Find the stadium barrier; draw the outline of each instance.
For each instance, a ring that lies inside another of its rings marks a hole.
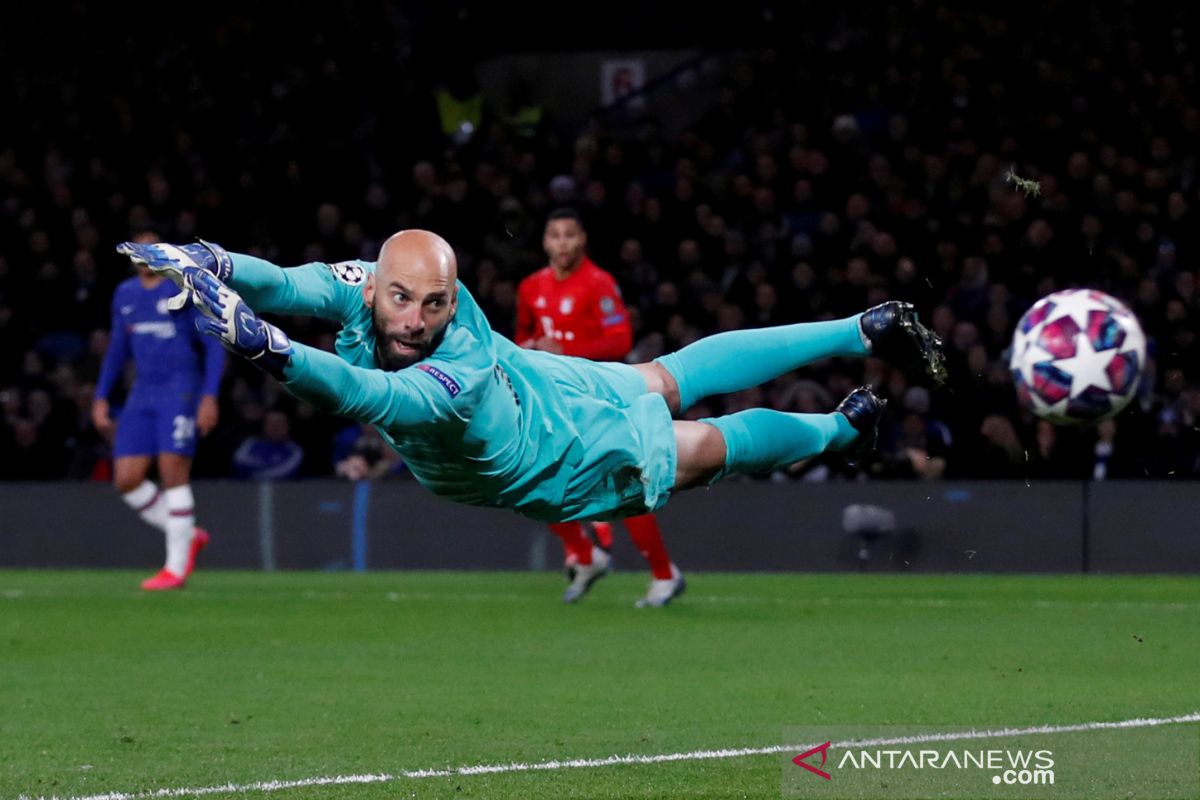
[[[866,571],[1068,573],[1200,573],[1200,494],[1187,482],[997,482],[786,484],[735,481],[678,497],[659,516],[674,559],[689,570],[772,571]],[[543,526],[506,511],[464,507],[434,497],[409,480],[353,483],[320,480],[282,483],[200,482],[195,485],[199,522],[213,533],[214,543],[202,558],[205,567],[256,569],[553,569],[561,562],[559,545]],[[135,518],[109,486],[77,483],[0,483],[0,567],[150,567],[162,560],[161,536]],[[616,562],[625,569],[642,569],[641,561],[624,534],[616,533]]]

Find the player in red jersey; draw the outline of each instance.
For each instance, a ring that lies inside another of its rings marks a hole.
[[[549,214],[542,244],[551,264],[525,278],[519,286],[515,340],[522,347],[601,361],[621,360],[632,348],[632,332],[627,312],[613,276],[593,263],[585,253],[587,237],[580,217],[573,209],[559,209]],[[606,574],[610,568],[611,523],[592,523],[602,547],[595,547],[579,522],[551,524],[551,530],[563,541],[570,584],[563,597],[567,603],[578,601],[596,580]],[[623,519],[632,540],[649,564],[653,577],[645,597],[638,601],[638,607],[662,607],[683,592],[687,584],[677,567],[671,562],[653,513]]]

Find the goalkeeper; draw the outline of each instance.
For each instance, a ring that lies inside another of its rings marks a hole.
[[[493,331],[472,296],[457,279],[456,257],[447,242],[429,231],[404,230],[385,241],[376,262],[314,263],[287,269],[207,243],[180,246],[124,243],[118,251],[174,280],[192,300],[206,315],[197,326],[278,379],[291,393],[320,410],[373,425],[402,456],[419,482],[433,493],[465,504],[508,508],[542,522],[621,518],[659,510],[676,491],[713,483],[730,474],[764,472],[832,449],[857,458],[874,448],[883,403],[866,387],[851,392],[831,414],[795,414],[758,408],[696,422],[672,419],[703,397],[751,388],[822,357],[875,355],[916,369],[938,382],[945,378],[940,340],[919,323],[910,305],[892,301],[847,319],[718,334],[644,365],[603,363],[524,350]],[[256,311],[318,316],[341,324],[335,355],[290,341],[283,331],[258,317]]]

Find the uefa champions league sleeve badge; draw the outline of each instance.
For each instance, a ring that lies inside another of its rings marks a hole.
[[[367,276],[367,272],[359,263],[351,261],[333,263],[329,265],[330,269],[337,280],[347,285],[356,286],[363,284]]]

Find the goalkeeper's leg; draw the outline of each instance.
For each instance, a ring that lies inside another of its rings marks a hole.
[[[763,409],[751,409],[726,416],[699,421],[675,421],[674,426],[677,451],[675,490],[711,484],[730,474],[752,474],[768,472],[827,451],[840,451],[852,458],[860,457],[874,448],[877,437],[877,426],[885,404],[864,386],[847,396],[832,414],[796,414]]]
[[[704,397],[743,390],[766,382],[813,361],[827,357],[873,355],[926,376],[939,385],[946,377],[940,339],[917,321],[916,313],[910,304],[892,301],[846,319],[729,332],[707,337],[647,364],[635,365],[647,381],[649,390],[664,395],[673,414],[682,412]]]
[[[762,384],[812,361],[835,356],[866,356],[870,345],[858,323],[862,315],[839,320],[727,332],[704,338],[673,353],[663,356],[648,366],[663,368],[675,389],[674,396],[666,395],[673,412],[682,412],[707,396],[739,391]]]

